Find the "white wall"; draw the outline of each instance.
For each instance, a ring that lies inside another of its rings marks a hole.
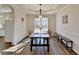
[[[48,14],[50,15],[45,15],[43,16],[48,18],[48,29],[52,31],[52,37],[53,35],[56,30],[56,15],[54,14]]]
[[[47,15],[43,15],[43,17],[47,17],[48,19],[48,26],[49,30],[52,30],[52,36],[56,29],[56,15],[54,14],[45,14]],[[28,32],[29,30],[33,31],[34,29],[34,18],[38,16],[34,14],[28,14],[27,17],[27,23],[28,21],[27,25],[28,23],[27,27],[28,25]]]
[[[2,16],[9,16],[13,18],[13,20],[9,20],[3,21],[5,19],[0,19],[0,24],[4,24],[6,26],[4,28],[0,30],[0,36],[5,36],[5,42],[12,42],[13,45],[15,45],[26,36],[27,32],[27,27],[26,29],[27,25],[26,12],[26,10],[25,12],[23,8],[25,8],[21,5],[17,5],[15,4],[13,5],[9,5],[13,8],[14,12],[13,14],[5,14]],[[22,20],[20,19],[24,18],[24,19],[23,23]]]
[[[68,38],[70,38],[73,42],[73,50],[79,54],[79,5],[66,5],[63,9],[59,10],[56,16],[57,16],[56,23],[56,31],[61,34]],[[62,16],[64,15],[68,15],[68,24],[62,24]]]
[[[12,6],[14,10],[14,16],[15,14],[14,19],[14,36],[13,45],[15,45],[26,36],[27,29],[26,26],[27,28],[26,24],[27,20],[26,22],[27,18],[26,20],[26,14],[24,10],[23,12],[23,7],[22,9],[20,5],[12,5]],[[23,23],[22,20],[20,19],[24,18],[24,19]]]
[[[4,36],[4,29],[1,29],[0,32],[0,36]]]
[[[3,25],[3,29],[0,29],[0,36],[4,36],[4,27]],[[4,19],[0,17],[0,24],[3,24],[4,25],[5,23]]]
[[[5,20],[5,32],[4,30],[5,36],[5,42],[12,42],[12,41],[14,38],[13,39],[14,35],[13,36],[14,32],[14,20]]]
[[[3,41],[8,42],[12,42],[14,38],[14,13],[7,13],[2,15],[5,17],[3,19],[5,23],[4,26],[4,32],[5,40]],[[10,18],[7,20],[6,20],[5,16],[6,18],[6,16]]]
[[[36,16],[37,15],[29,14],[27,16],[27,30],[30,31],[28,30],[34,31],[34,19]]]
[[[10,20],[8,19],[7,21],[5,17],[8,16],[6,17],[14,18],[12,16],[14,15],[11,13],[3,13],[5,14],[0,14],[0,15],[4,17],[0,17],[0,24],[4,25],[3,26],[2,30],[1,28],[0,31],[0,36],[4,36],[5,37],[4,42],[12,42],[12,41],[13,37],[12,39],[13,35],[14,29],[13,31],[14,25],[14,20]]]

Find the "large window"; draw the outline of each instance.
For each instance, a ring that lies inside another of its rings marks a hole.
[[[40,19],[41,18],[35,18],[34,21],[34,31],[37,32],[41,32],[39,31],[46,32],[48,31],[48,18],[44,18]]]

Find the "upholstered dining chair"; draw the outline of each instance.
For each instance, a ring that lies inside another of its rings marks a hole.
[[[28,36],[29,36],[33,33],[32,32],[30,29],[28,32]]]

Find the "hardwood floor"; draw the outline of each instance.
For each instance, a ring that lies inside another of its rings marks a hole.
[[[21,53],[21,55],[74,55],[74,53],[65,49],[62,45],[58,42],[57,41],[55,38],[51,38],[50,41],[50,47],[49,52],[47,52],[47,48],[45,47],[33,47],[33,49],[34,50],[30,51],[30,42]]]
[[[4,37],[3,37],[1,38],[0,39],[0,52],[5,48]]]
[[[0,37],[0,55],[2,51],[2,50],[6,49],[10,47],[12,47],[11,43],[5,42],[4,37]]]
[[[47,47],[33,47],[33,49],[34,50],[30,51],[30,41],[29,44],[27,44],[23,50],[22,49],[21,53],[18,54],[21,55],[76,55],[74,52],[70,51],[69,51],[62,46],[57,40],[57,38],[56,40],[53,36],[53,38],[51,38],[49,42],[50,44],[49,52],[47,52]],[[6,45],[5,44],[3,39],[1,40],[0,41],[1,42],[0,44],[1,48],[0,46],[0,52],[4,49]],[[26,41],[27,40],[23,40],[22,42]],[[2,44],[2,42],[3,42],[3,43]],[[21,42],[20,41],[20,43],[21,43]]]

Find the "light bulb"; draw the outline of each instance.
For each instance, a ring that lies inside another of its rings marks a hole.
[[[42,15],[39,15],[39,18],[42,18]]]

